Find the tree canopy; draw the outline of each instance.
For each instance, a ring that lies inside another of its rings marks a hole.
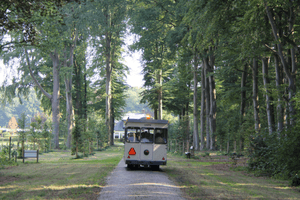
[[[43,95],[42,105],[52,113],[53,130],[56,148],[59,148],[60,120],[66,122],[68,131],[68,147],[72,131],[76,152],[85,150],[84,144],[92,139],[88,125],[92,115],[99,117],[99,127],[106,132],[106,141],[113,145],[113,127],[115,118],[120,118],[124,111],[138,111],[151,109],[156,119],[167,119],[171,115],[179,118],[170,135],[170,140],[180,140],[180,149],[187,148],[192,144],[199,150],[223,150],[241,153],[247,149],[251,158],[249,168],[260,169],[272,175],[283,173],[293,176],[300,170],[296,151],[288,151],[299,147],[299,135],[297,131],[299,119],[299,86],[298,77],[300,4],[296,1],[236,0],[188,0],[132,0],[52,1],[20,1],[3,1],[0,16],[0,27],[1,57],[8,64],[14,59],[18,59],[21,77],[13,80],[11,85],[3,85],[3,95],[9,99],[20,93],[28,94],[28,87],[35,86],[39,95]],[[121,62],[125,34],[127,30],[139,38],[130,47],[130,51],[140,51],[142,60],[144,87],[137,98],[124,81],[128,67]],[[140,107],[132,106],[140,100]],[[75,117],[71,116],[74,109]],[[273,165],[266,164],[266,160]],[[94,52],[91,57],[89,52]]]

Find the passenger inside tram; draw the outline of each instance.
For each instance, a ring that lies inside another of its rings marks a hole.
[[[129,132],[128,135],[127,139],[128,137],[127,142],[139,142],[139,138],[138,137],[137,138],[138,134],[133,132]]]
[[[158,144],[166,144],[167,142],[167,140],[164,133],[163,134],[162,130],[156,130],[155,137],[155,143]]]
[[[144,130],[141,134],[141,142],[144,143],[152,143],[153,141],[153,135],[151,134],[146,130]]]

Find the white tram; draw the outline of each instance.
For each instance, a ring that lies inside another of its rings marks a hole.
[[[166,165],[167,161],[167,144],[168,124],[168,120],[154,120],[147,116],[146,119],[128,119],[125,123],[125,145],[124,157],[125,163],[129,168],[138,167],[141,165],[150,167],[159,168],[159,165]]]

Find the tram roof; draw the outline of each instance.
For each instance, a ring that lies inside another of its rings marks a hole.
[[[132,119],[128,118],[126,121],[126,125],[128,123],[146,123],[161,124],[168,124],[168,120],[163,120],[147,119]]]

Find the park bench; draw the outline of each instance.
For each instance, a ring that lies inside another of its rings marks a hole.
[[[24,159],[27,158],[37,158],[37,163],[38,161],[38,156],[39,158],[38,154],[39,156],[39,150],[24,150],[23,153],[23,162],[24,164]]]

